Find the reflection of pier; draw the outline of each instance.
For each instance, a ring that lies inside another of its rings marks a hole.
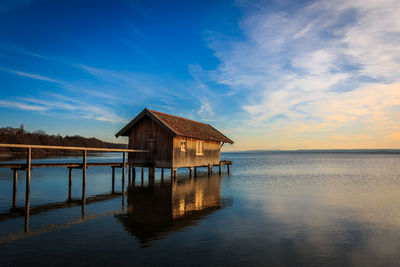
[[[204,176],[177,182],[178,181],[174,180],[146,187],[141,186],[139,187],[133,185],[128,189],[127,212],[124,214],[115,215],[120,222],[124,225],[125,229],[139,240],[143,246],[148,246],[150,241],[162,238],[170,233],[174,232],[195,224],[200,220],[229,204],[229,201],[221,200],[220,190],[221,176],[215,176],[211,178]]]

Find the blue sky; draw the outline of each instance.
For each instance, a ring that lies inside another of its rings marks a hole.
[[[104,140],[123,142],[127,140],[114,138],[114,134],[145,107],[210,123],[236,141],[230,150],[265,149],[357,148],[400,148],[400,45],[400,3],[396,1],[252,1],[248,0],[226,1],[82,1],[0,0],[0,125],[17,127],[22,123],[28,131],[40,129],[52,134],[94,136]]]

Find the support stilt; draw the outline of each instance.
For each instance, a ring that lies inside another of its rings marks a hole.
[[[128,186],[129,188],[131,184],[131,180],[132,172],[131,167],[128,163]]]
[[[30,186],[31,166],[31,148],[28,148],[27,151],[27,157],[26,176],[26,186],[25,205],[25,232],[28,232],[29,230],[29,225],[30,205]]]
[[[112,194],[116,193],[115,192],[115,168],[116,167],[112,166]]]
[[[68,197],[68,201],[71,201],[72,199],[72,168],[69,168],[69,182]]]
[[[18,175],[18,171],[17,169],[13,169],[13,202],[12,207],[14,208],[16,207],[17,197],[17,185]]]
[[[127,153],[123,152],[123,157],[122,172],[122,189],[121,189],[123,197],[125,196],[125,176],[126,160],[126,154]]]
[[[85,215],[85,209],[86,199],[85,195],[86,191],[86,178],[87,160],[87,152],[85,149],[83,152],[83,158],[82,175],[82,215]]]
[[[132,167],[132,179],[131,183],[134,187],[136,175],[136,171],[135,167]]]
[[[149,167],[148,170],[149,174],[148,175],[148,184],[151,186],[153,186],[155,182],[155,167]]]
[[[219,164],[219,175],[223,174],[222,173],[222,166],[220,162]]]
[[[144,167],[141,167],[141,184],[143,187],[144,181]]]

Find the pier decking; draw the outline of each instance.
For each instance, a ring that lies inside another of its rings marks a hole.
[[[115,194],[115,168],[122,168],[122,184],[121,193],[123,200],[125,196],[125,171],[128,166],[128,185],[135,181],[136,173],[135,162],[127,162],[126,153],[146,153],[150,151],[146,150],[124,149],[99,148],[81,147],[52,146],[38,145],[6,144],[0,144],[0,147],[19,148],[26,150],[26,163],[0,163],[0,168],[9,168],[13,170],[13,202],[11,210],[15,217],[17,198],[17,189],[18,171],[26,171],[25,206],[24,210],[25,220],[25,231],[27,232],[29,228],[30,202],[30,184],[31,172],[33,168],[56,167],[64,167],[69,168],[69,180],[68,201],[72,203],[72,169],[82,169],[82,196],[80,202],[82,206],[82,215],[85,215],[85,205],[87,201],[86,196],[86,168],[91,167],[108,166],[112,168],[112,187],[111,194]],[[67,163],[63,162],[57,163],[32,163],[32,149],[48,149],[81,151],[82,155],[82,163]],[[87,151],[108,152],[122,153],[122,163],[114,162],[87,163]],[[189,171],[189,176],[192,177],[194,169],[194,176],[197,176],[197,168],[204,167],[208,167],[208,175],[212,175],[212,166],[219,166],[218,172],[221,176],[223,164],[227,166],[227,172],[229,173],[232,161],[220,161],[219,164],[211,164],[202,166],[188,167]],[[149,184],[154,184],[155,174],[155,167],[149,167]],[[177,168],[171,168],[171,179],[176,179],[177,173]],[[141,167],[141,181],[143,186],[144,174],[144,167]],[[161,178],[163,181],[164,175],[164,168],[161,168]]]

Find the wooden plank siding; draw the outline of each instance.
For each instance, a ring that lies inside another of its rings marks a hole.
[[[129,148],[147,148],[144,150],[151,150],[147,153],[129,153],[128,158],[128,162],[132,162],[135,166],[144,167],[156,166],[162,168],[172,168],[172,154],[173,138],[170,133],[169,133],[155,121],[146,115],[138,121],[131,130],[129,136]]]
[[[201,140],[193,138],[178,136],[173,138],[173,168],[183,167],[187,167],[202,166],[212,164],[219,164],[220,160],[220,152],[221,142]],[[203,141],[203,155],[196,155],[196,141]],[[181,144],[182,140],[186,142],[186,151],[181,151]]]

